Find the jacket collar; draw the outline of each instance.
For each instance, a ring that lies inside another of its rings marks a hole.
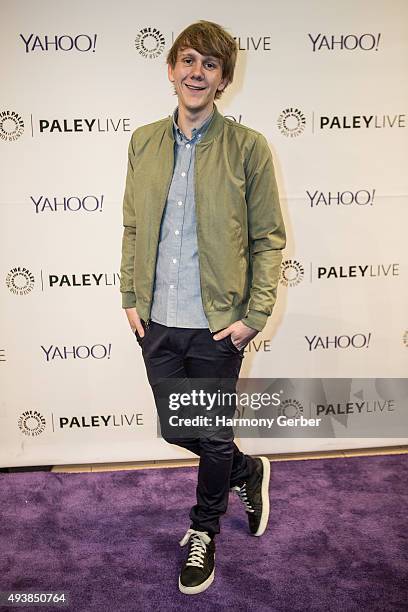
[[[206,131],[212,120],[215,107],[213,104],[213,109],[210,114],[199,127],[192,128],[192,135],[191,139],[188,139],[179,127],[177,123],[178,117],[178,107],[174,110],[173,115],[173,132],[179,144],[185,140],[189,141],[199,141],[204,135]]]
[[[224,118],[218,110],[216,105],[214,103],[214,110],[212,118],[203,136],[196,146],[199,146],[206,143],[210,142],[216,138],[221,132],[223,127],[224,122]],[[168,118],[165,132],[168,138],[174,142],[173,121],[173,115],[170,115]]]

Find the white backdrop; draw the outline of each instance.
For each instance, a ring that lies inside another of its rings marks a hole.
[[[406,377],[408,348],[406,287],[407,283],[407,48],[408,4],[403,0],[330,3],[324,0],[276,2],[209,1],[199,9],[180,1],[151,3],[98,1],[2,0],[1,43],[3,84],[0,109],[1,203],[0,466],[10,466],[188,457],[189,453],[157,438],[155,409],[139,349],[120,304],[119,279],[123,197],[129,137],[134,128],[169,115],[178,103],[167,77],[165,55],[180,30],[199,18],[218,22],[240,41],[235,81],[217,104],[222,113],[265,134],[272,150],[288,237],[277,304],[266,328],[247,349],[241,376],[291,381],[287,405],[294,415],[299,405],[312,414],[317,402],[336,406],[335,437],[307,439],[242,439],[239,443],[246,452],[288,452],[407,443],[407,391],[399,379]],[[346,403],[353,407],[361,405],[360,419],[383,419],[377,438],[364,438],[364,426],[353,430],[355,414],[342,415]],[[295,379],[310,379],[313,391],[305,395]],[[402,424],[392,435],[385,433],[391,416]]]

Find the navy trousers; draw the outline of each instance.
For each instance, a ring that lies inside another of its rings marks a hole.
[[[147,324],[142,321],[146,334],[142,339],[136,331],[135,334],[142,351],[148,379],[152,389],[161,427],[161,435],[167,442],[184,447],[200,457],[196,493],[196,503],[190,510],[191,527],[201,531],[207,531],[211,537],[220,532],[220,517],[227,511],[229,492],[230,488],[248,478],[254,468],[254,461],[252,457],[241,452],[234,442],[234,435],[231,427],[214,428],[207,431],[203,429],[195,435],[190,432],[184,437],[179,433],[172,435],[168,423],[169,410],[168,403],[168,391],[181,392],[189,388],[199,379],[206,379],[205,388],[225,392],[235,391],[244,353],[236,348],[229,336],[219,341],[214,340],[212,332],[208,329],[191,329],[168,327],[151,321]],[[233,415],[235,406],[231,410],[219,409],[219,413]]]

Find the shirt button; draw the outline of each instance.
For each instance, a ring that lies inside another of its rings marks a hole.
[[[175,230],[175,235],[179,235],[179,230]]]
[[[191,145],[190,144],[186,144],[186,148],[189,149]]]
[[[182,201],[178,201],[178,206],[182,206],[183,202]]]
[[[177,263],[177,259],[175,258],[173,258],[172,261],[174,264]]]
[[[186,175],[185,171],[184,173],[183,171],[181,174],[182,177],[185,177]]]

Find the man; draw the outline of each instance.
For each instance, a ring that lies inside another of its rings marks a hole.
[[[188,449],[199,456],[197,502],[190,511],[191,524],[180,544],[189,543],[189,551],[180,573],[179,588],[185,594],[203,592],[214,580],[215,535],[220,531],[220,518],[226,511],[230,489],[238,494],[247,512],[250,534],[260,537],[265,531],[269,514],[269,461],[264,457],[253,457],[243,454],[234,443],[231,428],[204,428],[195,435],[172,434],[166,412],[166,400],[173,387],[179,389],[204,379],[224,390],[235,390],[245,347],[265,325],[275,302],[282,250],[285,246],[285,234],[271,153],[263,134],[221,116],[214,102],[233,80],[237,51],[236,41],[219,24],[202,20],[186,28],[177,38],[167,56],[168,78],[173,83],[178,105],[172,116],[138,128],[133,132],[128,149],[128,165],[123,207],[123,232],[121,274],[122,305],[141,348],[149,382],[152,387],[164,440]]]

